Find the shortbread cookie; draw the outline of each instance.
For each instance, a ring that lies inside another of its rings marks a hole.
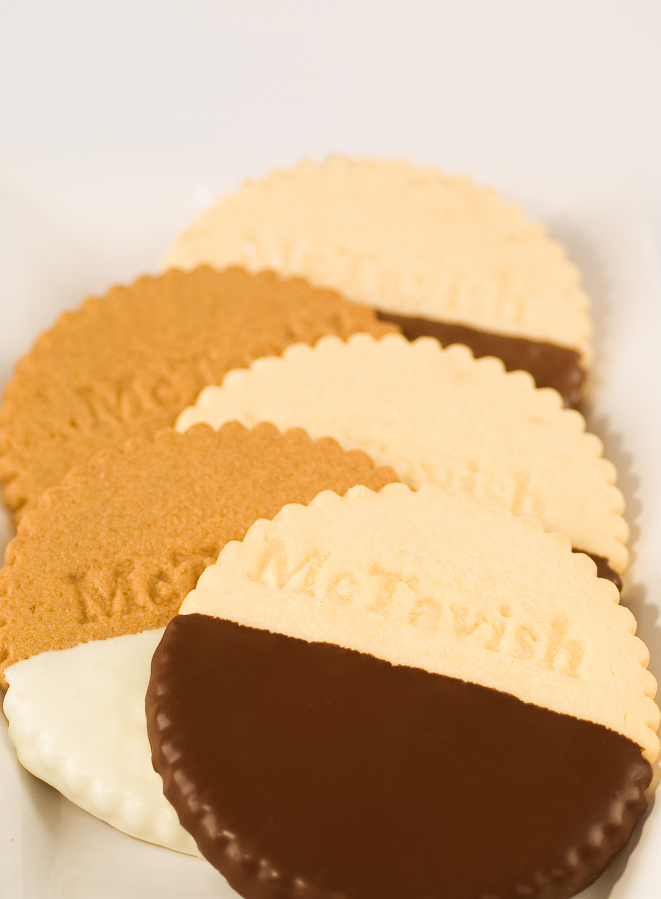
[[[452,490],[468,489],[480,498],[504,500],[515,513],[533,513],[542,519],[547,529],[567,534],[574,548],[605,559],[615,573],[626,568],[628,527],[622,516],[624,499],[615,485],[615,466],[602,458],[602,444],[595,435],[585,433],[585,422],[577,411],[562,409],[556,392],[536,389],[526,373],[505,373],[498,359],[475,360],[464,346],[443,349],[430,337],[410,343],[398,334],[378,340],[357,334],[346,343],[334,337],[321,339],[313,348],[297,344],[287,349],[282,358],[257,359],[249,368],[228,373],[221,386],[204,389],[195,406],[184,411],[176,424],[180,431],[201,420],[217,427],[234,418],[251,427],[260,420],[274,421],[281,429],[300,425],[314,437],[333,435],[345,449],[361,448],[379,464],[392,465],[401,480],[415,488],[432,481]]]
[[[466,342],[476,355],[500,355],[509,370],[523,368],[532,372],[539,386],[553,386],[562,393],[568,406],[579,403],[584,372],[591,358],[589,304],[576,267],[569,261],[562,246],[550,239],[541,225],[528,220],[519,207],[503,201],[493,189],[477,188],[466,176],[449,177],[431,167],[418,168],[404,161],[349,160],[335,156],[321,164],[305,161],[292,171],[277,171],[261,181],[248,181],[237,194],[220,198],[215,208],[199,216],[189,230],[180,235],[162,265],[190,268],[204,261],[220,266],[239,263],[253,270],[271,268],[285,275],[301,274],[313,283],[336,289],[352,300],[373,306],[401,327],[407,337],[434,336],[442,343]]]
[[[143,649],[152,638],[117,640],[168,623],[202,572],[228,540],[240,539],[255,519],[272,517],[286,502],[308,502],[325,488],[342,493],[355,484],[367,484],[377,489],[396,478],[392,470],[376,469],[362,452],[344,453],[332,439],[313,442],[300,430],[280,434],[274,426],[266,423],[249,432],[235,421],[217,433],[202,425],[183,436],[168,428],[153,441],[132,440],[121,453],[99,453],[87,468],[72,471],[62,486],[50,489],[20,524],[18,536],[7,548],[6,566],[0,575],[0,654],[3,687],[10,681],[5,708],[21,762],[85,809],[132,835],[187,851],[187,843],[163,809],[160,784],[152,778],[143,712],[151,649]],[[66,709],[54,719],[90,722],[88,728],[72,732],[54,724],[50,695],[54,689]],[[108,748],[95,767],[90,764],[97,718],[105,722],[101,740]],[[133,691],[127,689],[128,667],[138,672]],[[70,680],[84,686],[65,689],[67,671]],[[124,740],[133,741],[134,752],[124,752]],[[86,704],[92,700],[96,711],[91,716]],[[117,707],[126,693],[126,704],[119,713]],[[106,687],[95,689],[95,677]]]
[[[218,383],[226,371],[265,354],[279,354],[288,344],[299,341],[312,343],[326,333],[347,337],[358,330],[380,335],[396,327],[377,322],[372,311],[348,304],[332,291],[314,289],[301,279],[283,281],[271,272],[253,276],[238,268],[218,273],[205,266],[192,273],[173,271],[160,278],[142,277],[130,287],[115,287],[105,296],[88,299],[79,311],[62,315],[51,331],[41,336],[29,354],[19,362],[14,379],[7,385],[0,414],[0,480],[4,485],[4,500],[18,520],[46,488],[58,483],[72,467],[85,464],[97,450],[120,448],[130,436],[151,437],[159,428],[172,425],[179,411],[192,401],[204,385]]]
[[[306,507],[288,505],[270,522],[256,522],[241,543],[229,543],[184,602],[155,653],[147,701],[148,733],[165,792],[202,852],[246,899],[293,895],[350,899],[396,899],[410,895],[432,899],[531,896],[566,899],[592,882],[624,844],[645,807],[644,795],[659,748],[655,679],[646,669],[648,650],[634,635],[634,615],[619,605],[616,587],[596,577],[593,563],[573,553],[566,537],[544,532],[539,521],[463,494],[451,495],[432,484],[415,493],[395,483],[378,494],[357,486],[342,499],[326,491]]]

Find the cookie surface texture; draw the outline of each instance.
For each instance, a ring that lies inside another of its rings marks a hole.
[[[4,500],[18,518],[33,505],[45,489],[60,482],[72,467],[85,464],[96,451],[120,448],[132,436],[152,437],[160,428],[172,425],[177,415],[206,384],[218,383],[226,371],[265,354],[279,354],[288,344],[298,341],[313,342],[324,334],[349,335],[360,330],[380,335],[395,326],[377,321],[371,311],[347,303],[331,291],[314,289],[301,279],[284,281],[268,271],[256,276],[235,268],[221,273],[204,266],[193,272],[172,271],[160,278],[142,277],[130,287],[116,286],[105,296],[88,299],[79,311],[63,314],[52,329],[39,338],[30,353],[19,362],[14,378],[7,385],[0,413],[0,480],[4,485]]]
[[[155,767],[164,779],[164,791],[202,852],[246,899],[285,895],[392,898],[407,895],[477,899],[518,896],[570,897],[592,882],[624,844],[645,805],[644,794],[658,750],[655,680],[646,669],[648,653],[613,585],[596,577],[588,558],[572,553],[566,537],[546,533],[537,520],[429,484],[416,493],[394,483],[377,494],[357,486],[341,499],[326,491],[307,507],[287,506],[270,522],[256,522],[241,543],[229,543],[185,601],[155,653],[147,699],[148,726]]]
[[[215,561],[225,541],[239,539],[258,517],[271,518],[286,502],[308,502],[324,488],[343,492],[360,482],[378,488],[396,478],[392,470],[376,469],[363,453],[345,453],[332,439],[313,443],[301,429],[282,434],[272,425],[264,424],[250,432],[234,421],[216,433],[203,425],[183,435],[166,428],[153,440],[131,439],[123,451],[99,453],[87,467],[72,471],[62,486],[51,488],[21,524],[17,536],[8,546],[0,581],[0,671],[12,663],[40,652],[159,627],[168,622],[207,565]]]
[[[474,360],[467,349],[457,345],[444,350],[430,337],[410,343],[398,334],[376,340],[366,335],[355,335],[347,341],[324,337],[313,347],[293,345],[279,358],[258,359],[249,368],[228,373],[221,386],[204,389],[195,406],[184,411],[176,424],[180,431],[200,420],[217,427],[234,418],[250,426],[263,419],[275,422],[281,429],[300,425],[315,438],[331,434],[345,449],[362,448],[378,464],[392,465],[401,480],[415,488],[432,481],[450,490],[465,489],[484,499],[504,501],[514,512],[537,514],[548,529],[566,534],[575,548],[605,559],[616,573],[626,568],[628,527],[622,515],[625,500],[615,485],[615,467],[602,457],[602,444],[596,436],[585,432],[585,421],[576,411],[563,409],[555,391],[535,389],[531,378],[525,373],[505,373],[501,363],[493,358]]]
[[[588,299],[581,286],[579,273],[559,244],[550,239],[541,225],[528,220],[518,206],[504,202],[494,190],[476,187],[466,176],[449,177],[431,167],[418,168],[404,161],[350,160],[334,157],[321,164],[305,161],[292,171],[276,171],[261,181],[249,181],[236,194],[220,198],[215,208],[203,214],[175,242],[162,265],[188,268],[206,262],[219,266],[239,263],[253,270],[271,268],[285,275],[300,274],[315,284],[334,288],[350,299],[395,315],[406,336],[434,335],[443,343],[468,341],[476,355],[502,355],[508,368],[525,368],[535,374],[539,386],[556,386],[571,406],[578,402],[583,370],[589,364],[591,328]],[[482,344],[492,336],[496,339],[482,351]],[[454,325],[467,330],[453,334]]]

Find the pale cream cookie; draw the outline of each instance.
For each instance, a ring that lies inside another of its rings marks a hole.
[[[183,411],[176,425],[182,432],[196,422],[206,422],[215,427],[235,418],[250,427],[262,420],[274,421],[280,428],[303,427],[315,438],[332,434],[345,449],[361,448],[379,464],[392,465],[401,480],[415,488],[432,481],[450,490],[468,490],[483,499],[504,501],[515,513],[532,513],[541,518],[548,530],[567,534],[575,548],[606,560],[611,569],[620,573],[626,568],[628,527],[622,515],[625,500],[615,484],[616,468],[602,457],[603,446],[596,436],[585,432],[585,421],[577,411],[562,409],[557,392],[535,388],[529,374],[504,372],[501,362],[492,358],[475,360],[464,346],[442,349],[436,340],[424,337],[412,343],[395,334],[377,341],[368,335],[355,335],[346,342],[331,337],[321,339],[313,348],[298,344],[287,349],[282,358],[263,358],[228,374],[220,387],[205,388],[194,406]]]
[[[221,197],[214,208],[202,214],[177,239],[161,265],[191,268],[203,262],[219,266],[239,263],[254,271],[270,268],[284,275],[302,275],[315,284],[335,289],[351,300],[373,306],[386,316],[391,315],[407,336],[434,335],[443,343],[469,343],[476,355],[494,354],[503,357],[508,369],[525,368],[533,373],[539,386],[556,386],[570,406],[579,403],[582,378],[591,358],[589,302],[576,267],[569,261],[563,247],[549,238],[542,225],[527,219],[520,207],[504,201],[494,189],[477,187],[465,176],[448,176],[432,167],[419,168],[405,161],[349,160],[338,156],[321,163],[305,161],[292,171],[277,171],[260,180],[246,182],[236,194]]]
[[[288,505],[270,522],[256,521],[241,542],[229,542],[183,603],[155,653],[147,699],[148,730],[156,769],[163,776],[165,792],[201,851],[246,899],[286,895],[396,898],[407,894],[439,897],[572,896],[594,880],[624,844],[645,805],[644,792],[659,751],[656,681],[647,669],[648,648],[634,636],[636,623],[612,584],[596,577],[590,560],[573,552],[566,537],[545,532],[537,519],[430,484],[417,491],[393,483],[378,494],[359,486],[341,498],[327,490],[306,506]]]

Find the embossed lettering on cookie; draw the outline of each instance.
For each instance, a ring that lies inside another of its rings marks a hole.
[[[596,878],[624,845],[645,806],[644,794],[658,750],[655,680],[646,669],[647,649],[633,634],[635,623],[612,584],[597,578],[591,560],[573,553],[566,537],[545,533],[535,519],[514,516],[506,509],[427,485],[415,494],[403,485],[388,485],[378,495],[358,486],[342,499],[326,491],[307,507],[287,506],[270,522],[256,522],[242,542],[229,543],[172,620],[154,657],[146,707],[154,765],[164,780],[164,791],[205,856],[247,899],[288,896],[399,899],[403,896],[478,899],[527,895],[547,898],[573,896]]]

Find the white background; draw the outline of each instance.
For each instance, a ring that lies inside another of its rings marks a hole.
[[[83,297],[157,269],[158,260],[179,230],[218,193],[307,156],[320,159],[333,152],[406,158],[469,174],[520,202],[566,245],[581,268],[594,305],[597,359],[590,421],[619,470],[632,530],[634,561],[625,595],[652,650],[651,670],[661,675],[661,553],[661,4],[653,0],[457,0],[453,2],[255,2],[119,0],[112,2],[0,0],[0,381],[6,381],[16,361],[62,309],[78,307]],[[202,863],[138,844],[89,818],[19,771],[0,725],[0,899],[101,899],[221,895],[220,878]],[[633,855],[626,854],[588,895],[596,899],[655,899],[661,882],[661,816],[653,808]]]

